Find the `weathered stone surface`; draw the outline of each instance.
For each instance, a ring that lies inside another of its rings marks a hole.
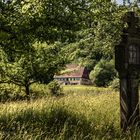
[[[125,23],[127,23],[128,27],[123,30],[122,38],[120,44],[115,47],[115,66],[118,72],[119,72],[120,82],[120,95],[121,121],[121,128],[124,130],[137,124],[139,124],[139,99],[138,88],[139,82],[140,62],[140,27],[138,27],[137,23],[139,22],[137,17],[134,12],[127,12],[123,18]]]

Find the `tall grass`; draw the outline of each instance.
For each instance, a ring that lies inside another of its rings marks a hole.
[[[119,124],[120,124],[119,115],[119,94],[108,89],[101,88],[103,89],[88,87],[64,87],[65,95],[61,97],[47,97],[39,99],[29,101],[25,101],[11,102],[0,103],[0,139],[15,140],[29,140],[27,139],[36,140],[53,140],[51,139],[58,140],[106,140],[123,139],[125,140],[130,139],[134,139],[139,140],[140,136],[138,129],[133,132],[129,132],[125,134],[121,134]]]

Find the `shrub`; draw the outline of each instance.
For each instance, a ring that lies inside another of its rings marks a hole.
[[[55,81],[53,81],[48,84],[48,88],[51,95],[58,95],[62,94],[62,88],[58,82],[54,80]]]
[[[91,71],[90,76],[90,78],[94,85],[95,84],[97,86],[105,86],[109,85],[109,83],[113,80],[116,75],[116,72],[114,68],[114,62],[112,60],[108,62],[107,60],[102,60],[98,63],[97,64],[96,66],[95,66],[93,71]]]
[[[119,82],[119,78],[115,78],[114,80],[110,82],[109,87],[117,91],[118,89],[119,91],[120,86]]]
[[[13,84],[3,83],[4,84],[0,84],[0,102],[14,101],[27,100],[27,97],[24,91],[24,88]],[[30,99],[35,99],[47,97],[49,93],[48,88],[46,84],[42,84],[37,83],[33,84],[32,83],[30,90]]]
[[[13,101],[19,100],[23,100],[26,99],[24,91],[22,90],[23,89],[13,84],[8,84],[4,83],[6,84],[0,84],[0,102]]]

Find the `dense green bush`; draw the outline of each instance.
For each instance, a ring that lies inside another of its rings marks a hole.
[[[23,89],[13,84],[8,84],[4,83],[6,84],[0,84],[0,102],[11,101],[22,100],[26,99],[25,93],[24,93]]]
[[[48,85],[48,89],[51,95],[58,95],[62,94],[62,88],[58,82],[54,80],[55,81],[50,82]]]
[[[114,64],[113,60],[109,61],[109,62],[106,60],[102,60],[98,62],[96,66],[95,66],[93,71],[91,71],[90,76],[90,78],[94,85],[99,86],[108,86],[109,83],[113,80],[116,75],[116,72],[114,68]]]
[[[0,102],[15,101],[26,100],[27,98],[27,97],[24,91],[25,89],[22,87],[20,87],[16,85],[12,84],[4,83],[5,84],[0,84]],[[31,100],[34,99],[43,98],[47,97],[49,93],[48,88],[46,84],[40,84],[36,83],[38,84],[34,83],[36,84],[31,85],[30,90],[30,96],[29,96]]]

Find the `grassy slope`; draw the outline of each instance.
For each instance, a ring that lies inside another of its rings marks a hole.
[[[100,88],[86,87],[76,87],[78,86],[72,87],[68,86],[63,88],[66,94],[65,96],[56,98],[57,97],[49,97],[44,99],[40,99],[33,101],[28,102],[24,101],[16,102],[11,102],[3,104],[0,104],[0,139],[10,139],[14,140],[19,139],[30,139],[34,140],[37,139],[59,139],[63,140],[74,139],[79,139],[83,140],[85,139],[89,140],[91,139],[96,140],[105,139],[129,139],[131,138],[136,139],[140,139],[139,129],[132,134],[127,133],[126,135],[121,135],[119,128],[119,97],[118,93],[111,91],[111,89]]]

